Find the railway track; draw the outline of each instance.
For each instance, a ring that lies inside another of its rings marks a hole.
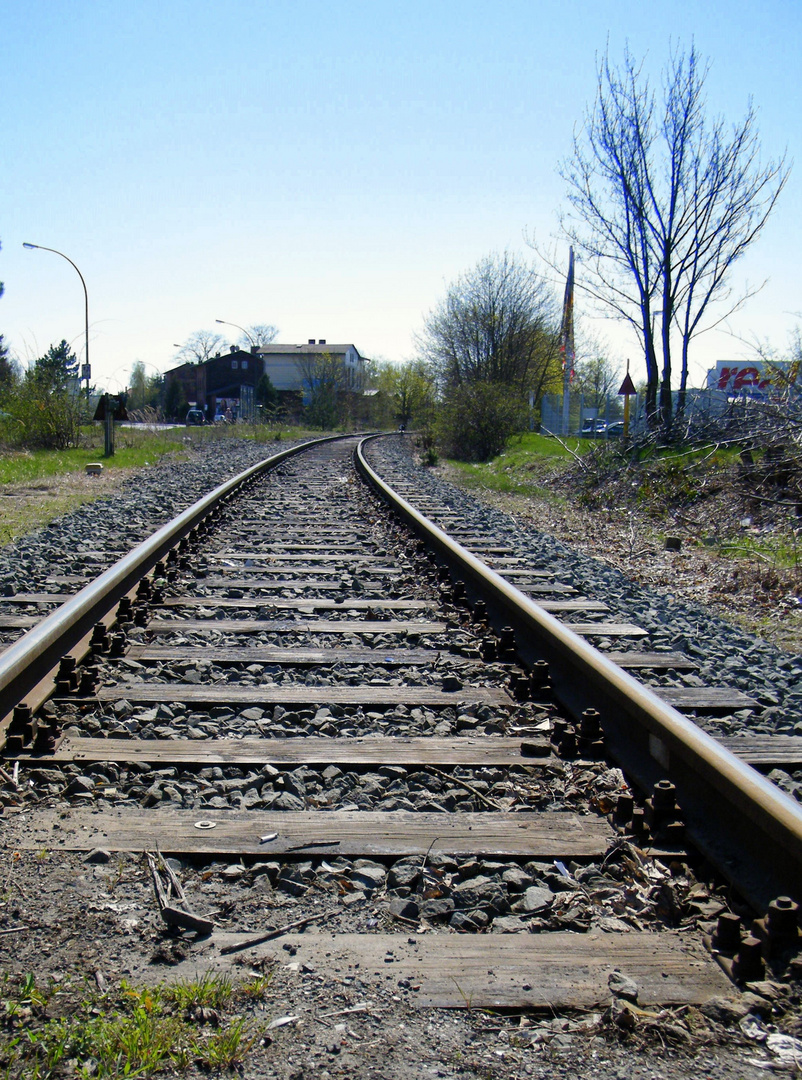
[[[6,775],[15,770],[39,792],[37,807],[7,822],[12,843],[21,850],[53,848],[107,857],[156,853],[151,917],[196,933],[186,963],[195,971],[280,958],[348,980],[358,971],[386,981],[417,1004],[448,1007],[591,1008],[607,1002],[619,983],[643,1005],[698,1004],[741,984],[786,971],[799,937],[795,899],[802,895],[802,817],[794,804],[751,768],[802,761],[798,738],[754,738],[718,745],[682,714],[755,707],[746,694],[723,687],[660,685],[661,672],[693,667],[688,656],[651,649],[639,626],[609,618],[603,604],[574,590],[408,487],[401,474],[384,482],[371,466],[371,446],[342,438],[287,452],[216,490],[76,595],[69,574],[49,592],[2,598],[0,629],[28,632],[0,653],[0,708]],[[217,911],[209,918],[203,896],[212,889]],[[158,855],[176,857],[172,875]]]

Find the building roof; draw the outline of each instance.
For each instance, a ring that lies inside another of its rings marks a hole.
[[[352,348],[360,359],[366,359],[359,354],[359,350],[351,343],[342,344],[328,343],[324,340],[316,343],[296,344],[281,344],[273,343],[259,347],[258,353],[266,356],[275,355],[287,356],[292,355],[304,355],[330,353],[335,355],[344,353]]]

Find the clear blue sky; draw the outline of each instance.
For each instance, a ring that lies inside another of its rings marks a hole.
[[[525,232],[545,242],[554,234],[565,187],[556,170],[594,93],[596,58],[608,42],[614,60],[628,43],[657,75],[673,43],[695,44],[712,63],[707,92],[711,111],[739,120],[751,95],[757,107],[764,155],[788,154],[800,161],[772,220],[735,280],[772,280],[730,325],[734,333],[784,344],[802,304],[798,287],[802,193],[799,0],[719,0],[649,4],[625,0],[368,2],[293,0],[0,0],[0,242],[0,277],[7,289],[0,303],[0,331],[23,361],[64,337],[82,347],[84,297],[76,273],[58,256],[21,248],[25,240],[64,251],[80,268],[89,288],[92,374],[99,385],[119,389],[136,359],[162,370],[173,365],[174,344],[221,318],[241,324],[274,322],[283,341],[354,342],[364,355],[400,360],[413,355],[413,335],[450,280],[490,252],[508,248],[529,257]],[[745,353],[738,339],[717,332],[699,340],[696,366]],[[608,323],[601,325],[618,357],[638,357],[635,343]]]

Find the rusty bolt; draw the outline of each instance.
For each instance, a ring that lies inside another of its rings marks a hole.
[[[714,939],[715,946],[722,952],[734,953],[738,951],[741,940],[741,919],[737,914],[730,912],[723,912],[717,920],[717,927]]]
[[[614,815],[614,819],[618,824],[623,825],[630,821],[632,817],[634,806],[634,801],[632,795],[628,793],[623,793],[618,795]]]
[[[108,647],[108,639],[107,628],[101,621],[94,625],[90,642],[90,648],[95,652],[105,652]]]
[[[767,918],[767,929],[771,939],[796,936],[799,911],[799,905],[788,896],[780,896],[771,902],[768,907]]]
[[[653,804],[655,811],[668,812],[675,810],[675,798],[676,790],[675,786],[671,781],[665,780],[661,780],[654,785],[653,792]]]
[[[734,965],[734,973],[739,980],[746,981],[754,981],[762,978],[764,970],[762,956],[762,947],[759,939],[750,935],[746,937],[741,941]]]
[[[593,739],[597,738],[600,733],[600,714],[594,707],[583,711],[580,721],[580,733],[584,738]]]

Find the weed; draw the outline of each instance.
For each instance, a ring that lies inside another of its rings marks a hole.
[[[124,981],[115,996],[93,996],[73,1005],[68,1016],[47,1020],[41,1012],[54,987],[46,994],[29,974],[8,994],[12,981],[6,976],[2,986],[9,999],[5,1006],[17,1011],[10,1031],[0,1038],[0,1075],[8,1080],[46,1080],[68,1074],[83,1080],[118,1080],[186,1072],[194,1063],[208,1069],[223,1069],[241,1066],[260,1034],[240,1016],[225,1022],[215,1013],[218,1030],[201,1034],[188,1015],[176,1015],[172,1010],[177,1004],[182,1011],[200,1010],[206,1013],[223,1007],[233,994],[232,984],[223,977],[212,975],[172,986],[136,987]],[[249,986],[245,996],[253,999],[265,991],[270,977],[259,977]]]
[[[240,1065],[258,1038],[258,1032],[254,1032],[243,1018],[236,1018],[223,1030],[215,1032],[208,1037],[204,1044],[196,1043],[196,1053],[203,1064],[210,1068],[227,1069]]]
[[[164,989],[165,998],[187,1014],[194,1015],[196,1011],[217,1010],[224,1008],[231,999],[233,988],[229,978],[209,972],[196,980],[182,980]]]
[[[240,988],[243,995],[246,999],[253,1001],[262,1001],[266,1000],[268,990],[272,981],[273,972],[265,974],[254,975],[250,982],[246,983]]]

